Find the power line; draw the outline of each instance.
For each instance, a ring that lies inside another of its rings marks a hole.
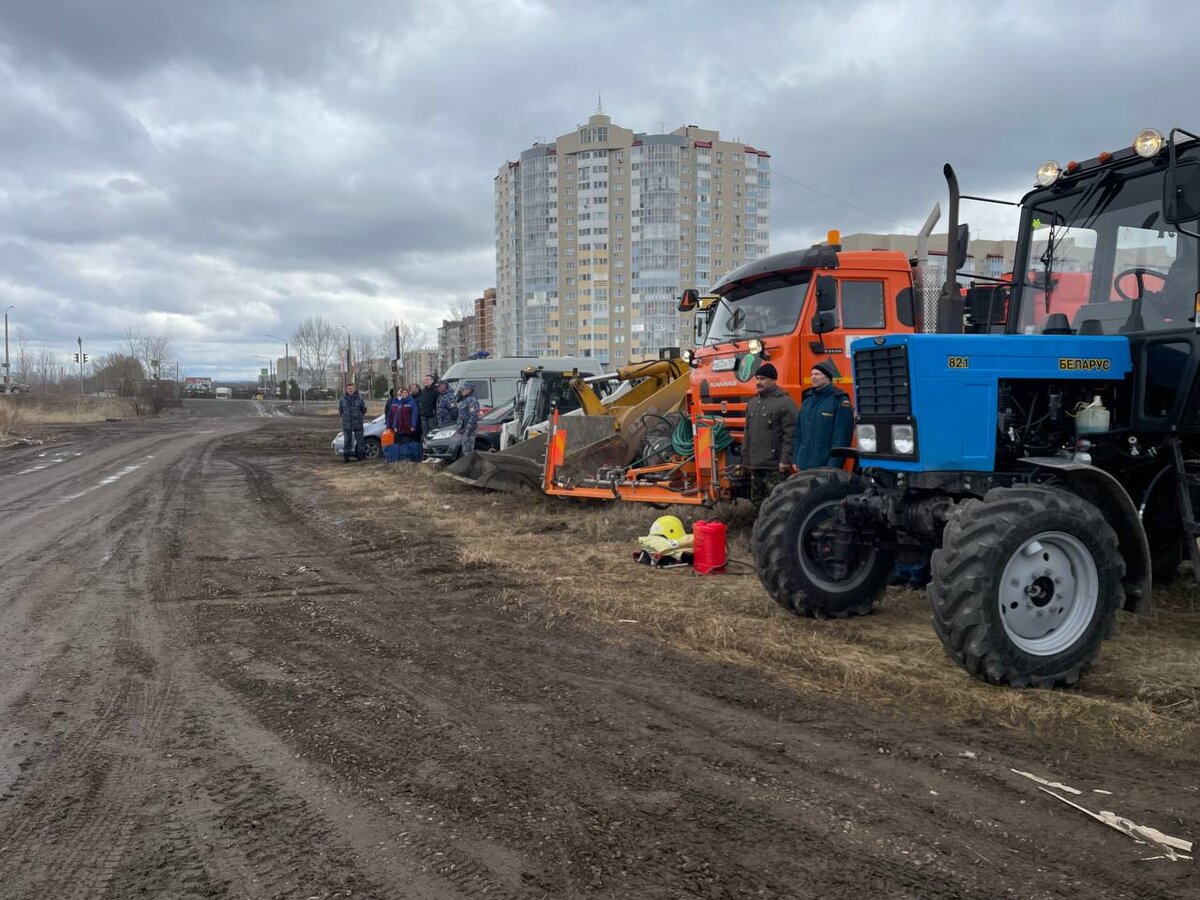
[[[772,176],[778,176],[803,188],[833,201],[854,209],[894,225],[910,233],[912,229],[894,220],[859,205],[835,196],[783,173],[772,166],[771,171]]]

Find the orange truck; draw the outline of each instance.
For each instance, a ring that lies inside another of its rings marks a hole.
[[[830,232],[825,243],[752,261],[727,274],[710,290],[716,300],[686,290],[679,310],[708,312],[707,336],[694,351],[683,351],[691,366],[686,408],[670,432],[670,446],[650,453],[646,445],[623,445],[611,438],[598,442],[595,451],[572,443],[572,419],[552,420],[543,472],[543,490],[550,495],[653,503],[707,505],[748,495],[748,485],[737,464],[747,402],[754,394],[754,372],[769,360],[779,372],[779,385],[799,403],[802,391],[809,386],[812,366],[830,359],[840,374],[835,383],[851,391],[850,343],[858,338],[918,330],[921,304],[914,301],[915,263],[896,250],[842,251],[838,232]]]

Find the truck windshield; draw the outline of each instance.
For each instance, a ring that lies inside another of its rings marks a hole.
[[[722,302],[716,307],[706,340],[708,344],[790,333],[796,328],[808,291],[812,274],[811,270],[776,275],[737,286],[724,295]]]
[[[1162,331],[1190,327],[1195,314],[1195,297],[1198,289],[1197,240],[1176,231],[1163,221],[1163,176],[1161,170],[1131,177],[1111,170],[1057,195],[1038,194],[1027,203],[1021,237],[1026,246],[1018,249],[1017,259],[1025,261],[1015,330],[1021,333],[1040,333],[1049,328],[1055,333],[1110,334]]]

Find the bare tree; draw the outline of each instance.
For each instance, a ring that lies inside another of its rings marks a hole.
[[[56,354],[47,348],[43,347],[35,353],[31,354],[29,368],[31,385],[35,385],[39,390],[45,392],[49,390],[50,386],[58,383],[64,375],[64,367]]]
[[[295,331],[292,338],[293,345],[296,349],[301,372],[309,377],[313,385],[322,388],[326,387],[330,372],[335,363],[339,349],[339,331],[322,316],[307,318]]]
[[[126,350],[125,355],[139,361],[146,372],[152,377],[158,377],[174,359],[170,338],[165,334],[141,331],[127,325],[124,331],[123,346]]]
[[[145,371],[140,361],[134,357],[120,352],[114,352],[102,356],[93,362],[93,376],[97,389],[104,391],[116,391],[121,396],[133,396],[138,386],[145,378]]]
[[[460,295],[448,304],[448,315],[451,320],[461,320],[474,315],[475,308],[474,299],[467,295]]]
[[[32,385],[33,354],[23,328],[16,328],[16,346],[15,361],[13,368],[15,374],[10,373],[10,380],[16,385]]]
[[[375,375],[380,374],[377,370],[379,366],[379,341],[375,336],[355,335],[352,344],[352,371],[356,384],[371,380]]]

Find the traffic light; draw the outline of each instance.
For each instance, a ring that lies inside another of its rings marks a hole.
[[[77,364],[80,360],[80,354],[76,353],[75,355],[74,353],[74,360]]]
[[[88,362],[89,358],[88,354],[84,353],[83,356],[83,361],[84,363]]]

